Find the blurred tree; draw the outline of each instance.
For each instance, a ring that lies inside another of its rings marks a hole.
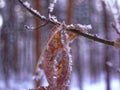
[[[9,0],[6,0],[6,6],[3,8],[1,10],[4,22],[3,26],[1,30],[1,44],[3,45],[0,52],[1,54],[1,59],[0,59],[2,63],[1,66],[2,64],[2,70],[4,77],[4,78],[6,82],[7,83],[11,74],[13,73],[17,73],[18,71],[18,67],[17,69],[18,64],[17,61],[18,63],[17,58],[18,54],[17,53],[17,31],[16,18],[14,14],[15,12],[14,13],[14,9],[16,2],[15,4],[15,0],[11,0],[10,3]],[[7,3],[8,1],[9,3]]]
[[[36,47],[35,45],[36,51],[36,59],[35,64],[36,62],[35,67],[36,67],[41,51],[40,49],[41,47],[41,29],[40,28],[37,30],[35,30],[35,38],[36,42],[35,40],[36,44]],[[36,0],[35,4],[35,8],[37,11],[41,11],[41,3],[40,5],[41,1],[40,0]],[[42,80],[36,80],[35,83],[35,87],[40,87],[38,86],[42,84]],[[36,19],[35,18],[35,23],[36,25],[34,26],[39,27],[41,24],[40,20]],[[36,74],[35,72],[34,74]]]
[[[110,85],[111,80],[110,82],[111,79],[110,74],[110,69],[107,63],[111,62],[110,61],[109,51],[109,47],[107,46],[105,46],[104,49],[104,62],[105,68],[104,66],[105,70],[106,84],[106,90],[111,90]],[[108,20],[109,22],[107,12],[106,5],[104,1],[100,2],[102,3],[103,11],[103,26],[105,34],[106,39],[109,39],[109,35],[108,26]]]
[[[90,51],[89,54],[90,52],[89,65],[90,69],[89,70],[92,82],[93,82],[97,81],[100,77],[100,76],[101,70],[100,72],[101,64],[100,66],[101,62],[100,64],[101,58],[99,55],[100,53],[99,49],[100,50],[98,46],[99,44],[93,41],[91,41],[89,42],[90,46],[89,44]],[[99,16],[100,18],[100,12],[98,12],[96,2],[97,4],[97,0],[91,0],[90,2],[89,0],[89,5],[90,9],[89,7],[90,18],[89,16],[91,24],[93,27],[93,31],[92,29],[91,33],[98,33],[99,32],[99,28],[101,28],[100,24],[98,27],[98,24],[101,23],[100,20],[96,20],[98,19]]]

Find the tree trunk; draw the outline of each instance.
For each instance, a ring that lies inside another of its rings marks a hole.
[[[2,46],[0,50],[1,58],[0,58],[2,65],[1,63],[2,67],[1,65],[2,69],[4,78],[6,82],[7,84],[10,77],[10,75],[11,75],[18,72],[17,57],[18,56],[17,51],[17,30],[16,19],[14,13],[15,13],[14,11],[14,7],[16,3],[15,4],[15,0],[10,0],[12,1],[6,0],[6,6],[1,10],[4,22],[3,26],[1,30],[1,34],[0,43]],[[7,3],[8,2],[10,3]]]
[[[105,70],[105,74],[106,76],[105,75],[106,79],[106,90],[111,90],[110,87],[110,69],[108,65],[106,64],[108,63],[110,59],[109,52],[109,48],[110,47],[106,46],[104,48],[105,52],[104,50],[105,55],[104,53],[105,56],[104,57],[105,62],[104,60]],[[102,1],[103,13],[103,25],[105,33],[105,38],[108,39],[109,39],[109,35],[108,26],[108,19],[107,14],[106,5],[104,1]]]
[[[41,32],[40,28],[37,30],[35,30],[35,40],[36,46],[35,44],[36,55],[35,68],[36,66],[38,62],[38,61],[41,51],[40,47],[41,49]],[[36,0],[35,3],[35,9],[40,12],[41,8],[40,1],[42,0]],[[42,80],[36,80],[35,83],[35,87],[39,87],[42,83]],[[42,24],[41,23],[39,19],[35,19],[35,26],[38,27]],[[36,74],[35,72],[34,74]]]

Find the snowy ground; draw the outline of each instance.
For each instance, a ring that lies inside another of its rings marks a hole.
[[[14,78],[11,78],[8,82],[9,86],[3,83],[5,82],[1,79],[3,78],[0,78],[0,90],[30,90],[28,89],[33,88],[33,85],[32,78],[30,78],[26,80],[18,80],[13,77]],[[84,81],[83,88],[83,90],[106,90],[105,87],[105,85],[104,76],[102,76],[100,81],[96,83],[93,83],[91,84],[89,79],[86,78]],[[112,79],[111,82],[111,90],[120,90],[120,80],[118,79]],[[79,87],[78,89],[77,80],[75,76],[74,74],[72,77],[72,82],[70,88],[70,90],[81,90]]]
[[[106,90],[105,77],[103,76],[101,76],[101,80],[98,82],[94,83],[90,83],[90,79],[88,78],[87,77],[84,81],[83,87],[83,90]],[[111,82],[111,90],[120,90],[120,79],[112,79]],[[69,90],[80,90],[80,88],[78,88],[76,76],[75,78],[75,75],[72,76],[72,80],[71,89]]]

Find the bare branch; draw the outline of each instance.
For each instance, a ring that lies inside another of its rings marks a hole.
[[[79,29],[82,29],[78,31],[77,29],[72,29],[74,28],[70,29],[72,28],[67,28],[67,24],[66,26],[66,28],[69,32],[70,31],[74,33],[76,33],[89,39],[91,39],[95,41],[109,45],[114,46],[114,41],[111,41],[100,38],[95,35],[90,34],[82,32],[83,30],[82,26],[81,28]],[[52,24],[59,24],[57,25],[63,24],[61,22],[53,20],[54,19],[47,18],[39,13],[39,12],[34,9],[29,6],[31,5],[28,6],[25,4],[26,3],[21,0],[18,0],[23,6],[24,7],[35,16],[41,20],[47,22],[51,23]],[[88,28],[88,32],[90,29],[91,28]],[[81,25],[83,26],[85,25]]]
[[[31,7],[30,8],[30,4],[29,6],[27,5],[26,4],[27,1],[23,2],[22,0],[18,0],[23,6],[25,8],[32,14],[41,20],[47,22],[49,22],[53,24],[59,24],[60,26],[61,23],[57,21],[57,22],[52,19],[49,19],[48,17],[48,19],[44,16],[42,15],[36,10]]]
[[[38,30],[43,27],[47,25],[49,23],[47,22],[44,23],[37,27],[33,27],[31,26],[25,25],[25,29],[30,30]]]
[[[50,15],[52,12],[53,12],[55,4],[57,1],[58,0],[53,0],[50,4],[48,8],[49,12]]]
[[[118,35],[120,36],[120,33],[118,29],[115,24],[112,23],[112,26]]]
[[[35,10],[36,9],[31,8],[29,4],[26,4],[29,2],[25,1],[27,2],[23,2],[22,0],[18,0],[23,6],[24,7],[31,13],[38,18],[42,20],[47,22],[47,21],[46,17],[41,15],[40,13]]]
[[[80,35],[93,40],[98,42],[103,43],[109,45],[114,46],[114,41],[111,41],[103,39],[100,38],[95,35],[89,34],[87,32],[87,34],[73,29],[69,30],[72,31],[72,32],[80,34]]]

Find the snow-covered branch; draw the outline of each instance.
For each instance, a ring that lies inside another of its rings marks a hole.
[[[53,0],[50,4],[48,8],[50,13],[52,13],[54,9],[55,5],[55,4],[57,1],[58,0]]]
[[[30,2],[25,1],[24,3],[22,0],[18,0],[23,6],[24,7],[31,13],[38,18],[44,21],[47,21],[46,17],[42,15],[36,10],[32,8],[31,7],[29,3]]]
[[[84,30],[87,30],[88,31],[92,29],[90,26],[91,25],[84,25],[78,24],[79,29],[78,31],[78,27],[77,29],[75,25],[77,24],[73,25],[75,24],[71,24],[74,26],[70,27],[70,25],[66,25],[65,23],[65,26],[66,30],[70,31],[74,33],[76,33],[80,35],[89,39],[91,39],[95,41],[109,45],[114,46],[115,42],[114,44],[114,41],[111,41],[103,39],[95,35],[84,32]],[[52,24],[59,24],[57,25],[63,24],[56,19],[57,18],[53,18],[51,19],[52,18],[47,18],[43,15],[42,15],[36,10],[30,7],[30,4],[27,2],[25,1],[24,3],[22,0],[18,0],[23,6],[24,7],[35,16],[39,18],[40,20],[51,23]],[[52,12],[54,8],[54,5],[56,2],[56,0],[54,0],[54,4],[52,2],[53,5],[49,7],[50,11]]]

